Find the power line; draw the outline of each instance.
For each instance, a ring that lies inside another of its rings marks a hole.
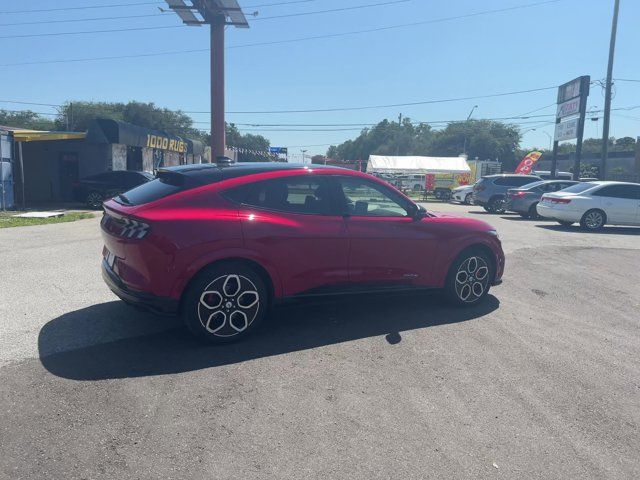
[[[78,35],[100,33],[108,33],[132,31],[159,30],[164,29],[185,28],[185,25],[173,25],[171,26],[139,27],[115,29],[95,30],[87,31],[65,32],[42,33],[34,34],[28,34],[12,35],[0,36],[0,39],[22,38],[43,37]]]
[[[284,110],[264,111],[231,111],[226,113],[235,114],[275,114],[304,113],[335,112],[340,111],[355,111],[373,109],[402,107],[431,104],[446,103],[479,99],[493,98],[520,94],[531,93],[549,90],[558,88],[555,86],[539,88],[485,95],[432,100],[391,104],[362,106],[354,107],[344,107],[317,109]],[[204,113],[202,112],[193,112],[185,111],[185,113]]]
[[[169,15],[173,16],[173,12],[162,12],[160,13],[133,15],[126,15],[103,17],[97,17],[76,19],[46,20],[21,22],[5,23],[0,24],[0,26],[14,26],[31,25],[88,22],[90,21],[115,20],[156,17]],[[410,0],[396,0],[385,2],[325,10],[298,13],[256,18],[251,21],[277,19],[291,17],[304,16],[337,12],[383,6],[409,2]],[[62,32],[62,34],[93,33],[91,32]],[[106,31],[100,31],[101,34]],[[7,37],[0,37],[1,38],[9,38]]]
[[[147,1],[145,2],[139,2],[115,4],[70,7],[66,7],[42,9],[23,10],[5,11],[0,11],[0,14],[18,14],[39,13],[43,12],[66,11],[79,10],[96,9],[120,7],[151,5],[163,4],[165,2],[153,1]]]
[[[296,13],[279,15],[276,16],[260,17],[252,19],[252,22],[263,20],[277,19],[284,18],[304,16],[318,14],[331,13],[335,12],[348,11],[366,8],[381,6],[386,6],[395,4],[404,3],[411,1],[412,0],[395,0],[391,1],[362,5],[332,9],[317,11]]]
[[[152,17],[171,15],[174,13],[169,12],[167,13],[159,13],[135,15],[114,16],[108,17],[98,17],[77,19],[55,20],[48,20],[36,21],[22,22],[6,23],[0,24],[0,26],[15,26],[28,25],[45,24],[66,23],[87,22],[92,21],[111,20],[130,19]]]
[[[640,83],[640,79],[624,79],[617,78],[613,80],[615,81],[627,82]]]
[[[318,0],[293,0],[291,1],[279,2],[275,3],[263,4],[255,5],[251,5],[243,7],[243,8],[247,9],[248,8],[255,8],[266,7],[277,6],[294,4],[305,3],[309,3]]]
[[[238,45],[227,47],[231,49],[292,43],[319,39],[334,38],[352,35],[377,32],[395,29],[443,22],[486,15],[495,13],[499,13],[560,2],[565,0],[544,0],[546,1],[537,2],[499,9],[488,10],[455,16],[445,17],[423,21],[392,25],[369,29],[296,38],[297,39],[280,40]],[[100,33],[106,33],[126,31],[162,29],[183,27],[183,24],[178,26],[142,27],[137,28],[73,32],[61,32],[37,34],[32,34],[0,36],[0,39],[55,36]],[[46,62],[29,62],[9,64],[4,64],[0,66],[12,66],[24,64],[47,63],[60,63],[64,61]],[[90,59],[84,59],[84,61],[90,60],[113,59],[114,57],[103,58],[95,57]],[[152,56],[147,53],[140,56]],[[131,56],[122,56],[122,58],[131,58]]]

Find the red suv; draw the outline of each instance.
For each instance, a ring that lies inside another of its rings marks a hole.
[[[442,288],[447,299],[458,305],[476,305],[486,296],[490,286],[500,283],[505,259],[496,231],[483,221],[429,213],[388,184],[369,175],[341,168],[318,166],[309,167],[279,163],[248,163],[227,165],[190,165],[159,170],[158,178],[105,202],[101,225],[104,239],[102,270],[106,283],[122,300],[162,313],[181,313],[188,328],[199,337],[218,343],[243,338],[259,324],[274,303],[293,297]]]

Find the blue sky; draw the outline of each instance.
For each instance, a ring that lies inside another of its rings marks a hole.
[[[377,32],[285,44],[227,49],[227,111],[259,111],[332,108],[404,103],[492,94],[554,86],[586,73],[596,81],[605,77],[613,0],[565,0],[524,8]],[[160,15],[161,1],[143,0],[25,0],[21,2],[0,0],[1,11],[138,3],[142,5],[50,12],[0,13],[0,37],[45,33],[164,26],[177,26],[168,29],[35,37],[2,38],[4,63],[84,58],[206,48],[209,42],[207,28],[181,27],[177,15]],[[202,52],[141,58],[0,67],[2,82],[0,99],[57,104],[67,100],[150,101],[164,107],[195,111],[209,110],[208,53]],[[433,20],[536,3],[536,0],[411,0],[400,3],[341,12],[253,21],[250,29],[227,29],[228,47]],[[554,114],[555,90],[548,90],[519,95],[445,103],[339,112],[282,114],[228,114],[227,121],[250,124],[373,124],[384,118],[397,119],[399,112],[415,121],[464,120],[473,106],[478,105],[473,118],[513,117],[535,110],[531,115]],[[640,1],[621,0],[614,78],[640,80],[640,65],[638,61]],[[240,127],[267,136],[273,145],[290,146],[292,152],[325,153],[327,146],[357,136],[359,127],[351,131],[263,131],[286,129],[338,129],[342,127]],[[611,136],[640,136],[640,83],[616,82],[613,108],[639,108],[612,112]],[[257,18],[379,3],[385,0],[314,0],[285,5],[256,7],[285,0],[240,0],[247,11],[260,11]],[[548,146],[553,129],[551,116],[521,121],[523,126],[525,146]],[[601,87],[593,85],[588,106],[602,110],[605,101]],[[55,112],[54,107],[28,107],[2,102],[0,108]],[[601,135],[602,123],[587,120],[586,137]],[[11,23],[79,19],[73,23],[6,25]],[[83,19],[147,14],[151,17],[93,21]],[[193,114],[197,126],[208,130],[207,115]]]

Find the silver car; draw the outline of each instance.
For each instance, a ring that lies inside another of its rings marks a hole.
[[[543,194],[550,193],[562,190],[580,182],[568,180],[545,180],[528,184],[518,188],[513,188],[508,190],[506,199],[505,210],[520,214],[524,218],[540,218],[536,208]]]

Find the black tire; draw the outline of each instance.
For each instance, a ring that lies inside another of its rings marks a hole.
[[[487,211],[491,213],[501,214],[505,212],[505,198],[502,196],[497,196],[492,198],[491,198],[487,206]]]
[[[530,206],[528,214],[528,218],[536,220],[541,218],[537,211],[537,206],[538,202],[535,202]]]
[[[244,339],[254,331],[264,319],[269,309],[270,300],[269,292],[262,277],[253,269],[243,263],[230,262],[212,266],[199,273],[189,286],[182,303],[182,318],[189,331],[199,339],[214,344],[230,343]]]
[[[469,248],[460,253],[451,265],[446,278],[444,292],[446,298],[449,303],[456,306],[465,307],[475,306],[484,300],[490,289],[492,281],[495,275],[495,261],[483,249],[475,248]],[[478,272],[483,272],[482,277],[478,279]],[[474,269],[472,259],[475,259],[476,266]]]
[[[91,191],[86,195],[85,202],[88,207],[92,209],[97,209],[101,208],[104,199],[101,193],[97,191]]]
[[[467,205],[471,205],[472,198],[472,194],[470,193],[466,195],[464,199],[464,204]]]
[[[566,228],[571,227],[573,224],[573,222],[565,221],[558,221],[558,223],[562,226]]]
[[[606,223],[606,216],[605,212],[599,209],[592,209],[585,212],[580,221],[580,225],[584,230],[593,231],[597,231],[603,228]]]

